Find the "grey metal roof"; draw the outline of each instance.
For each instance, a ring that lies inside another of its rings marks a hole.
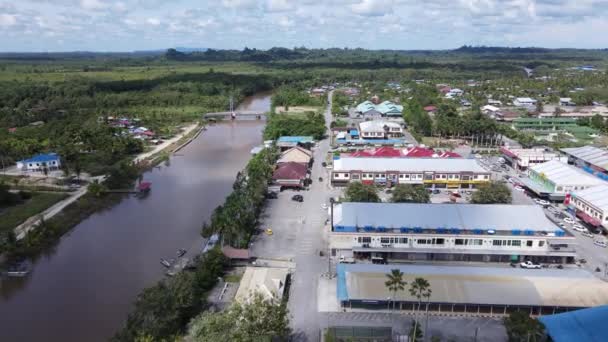
[[[599,186],[595,186],[587,189],[575,192],[574,196],[583,200],[603,211],[608,212],[608,184],[604,184]]]
[[[357,170],[373,172],[399,171],[406,172],[450,172],[457,173],[462,172],[489,173],[479,165],[476,160],[472,159],[456,158],[442,159],[432,158],[377,158],[349,157],[342,157],[334,162],[334,171],[346,171]]]
[[[544,174],[547,179],[558,185],[563,185],[567,186],[574,185],[579,185],[588,186],[605,184],[605,182],[600,179],[585,172],[580,169],[561,162],[557,160],[552,160],[547,162],[533,166],[531,169],[540,174]]]
[[[478,229],[486,230],[491,229],[504,231],[516,229],[525,230],[555,232],[564,232],[547,218],[541,207],[536,205],[518,205],[496,204],[485,205],[473,204],[429,204],[407,203],[362,203],[346,202],[336,206],[334,212],[334,226],[357,227],[363,227],[367,226],[391,228],[412,227],[421,227],[425,229],[448,228],[454,228],[471,230]]]
[[[565,148],[561,149],[561,151],[584,161],[592,165],[597,166],[604,169],[608,169],[608,151],[592,146],[584,146],[577,148]]]
[[[385,285],[386,274],[397,268],[403,272],[405,281],[410,282],[418,276],[429,280],[432,291],[431,302],[439,303],[541,306],[587,307],[608,304],[608,285],[583,269],[567,268],[562,270],[554,269],[531,270],[507,267],[501,268],[458,266],[418,265],[385,265],[355,264],[351,265],[339,264],[338,269],[338,295],[340,300],[375,300],[384,301],[391,296]],[[396,295],[396,300],[411,301],[418,301],[406,291],[399,291]]]

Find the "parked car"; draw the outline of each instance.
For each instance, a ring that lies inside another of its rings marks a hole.
[[[442,192],[440,190],[436,189],[434,191],[433,189],[433,194],[439,194]]]
[[[536,264],[530,261],[527,261],[520,263],[520,265],[521,268],[530,269],[541,269],[541,265],[540,264]]]
[[[575,220],[569,217],[566,217],[562,220],[565,222],[570,224],[574,224],[575,222]]]
[[[594,237],[592,233],[586,230],[585,231],[581,233],[581,235],[587,237],[592,238]]]
[[[266,198],[271,199],[276,199],[278,198],[278,194],[276,192],[272,191],[271,191],[266,194]]]
[[[608,246],[606,242],[607,241],[601,240],[594,240],[594,244],[603,248],[606,248]]]
[[[355,263],[355,259],[351,257],[346,257],[342,255],[341,255],[339,259],[339,262],[342,263],[353,264]]]
[[[574,230],[580,232],[585,232],[588,230],[580,225],[576,224],[573,227]]]
[[[545,200],[540,200],[539,203],[540,204],[544,206],[546,206],[550,205],[550,202]]]
[[[301,195],[294,195],[292,198],[293,201],[302,202],[303,202],[303,196]]]

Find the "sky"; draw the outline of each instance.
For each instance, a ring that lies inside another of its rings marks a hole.
[[[233,49],[252,48],[265,49],[276,46],[320,48],[337,47],[408,50],[413,49],[451,49],[464,45],[608,48],[608,0],[313,0],[71,0],[0,0],[0,51],[40,52],[71,51],[126,51],[164,49],[177,46],[202,48]]]

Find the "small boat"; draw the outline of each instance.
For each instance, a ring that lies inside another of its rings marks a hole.
[[[164,266],[168,268],[172,266],[171,265],[170,262],[163,258],[161,258],[160,261],[160,263]]]
[[[23,277],[27,276],[30,272],[32,268],[30,262],[26,261],[21,261],[23,262],[17,262],[10,265],[9,265],[5,274],[9,277]]]
[[[150,191],[152,183],[151,182],[143,181],[138,186],[138,192],[141,193],[146,193]]]
[[[179,248],[181,249],[178,249],[177,253],[177,257],[181,257],[186,254],[187,250],[183,249]]]

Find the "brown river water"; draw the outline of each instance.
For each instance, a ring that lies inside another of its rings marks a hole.
[[[144,179],[153,183],[150,195],[142,199],[131,196],[109,210],[94,214],[65,235],[54,249],[37,260],[30,275],[22,279],[1,280],[0,289],[0,341],[105,341],[119,329],[131,308],[136,295],[143,289],[163,278],[165,269],[159,262],[160,258],[173,258],[178,248],[188,249],[189,253],[200,251],[202,241],[199,234],[202,223],[209,218],[214,208],[222,203],[230,191],[237,172],[242,169],[250,158],[250,150],[261,143],[262,121],[234,121],[211,126],[167,163],[145,174]],[[247,98],[237,109],[268,111],[270,106],[270,94],[264,93]]]

